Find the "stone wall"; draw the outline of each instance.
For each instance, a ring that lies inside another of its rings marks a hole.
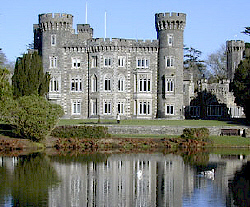
[[[196,128],[198,127],[190,126],[134,126],[114,125],[103,125],[107,127],[108,127],[108,132],[111,134],[153,134],[158,135],[162,134],[171,135],[180,135],[183,133],[183,129],[186,128]],[[242,127],[240,126],[225,127],[221,126],[215,127],[205,127],[204,125],[204,127],[209,129],[210,135],[215,135],[219,136],[221,133],[221,129],[247,129],[247,127],[243,126]]]

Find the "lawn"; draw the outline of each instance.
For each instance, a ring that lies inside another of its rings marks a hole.
[[[213,147],[250,147],[250,138],[248,138],[237,136],[210,136],[209,138],[213,143]]]
[[[239,125],[238,123],[230,121],[208,120],[162,120],[158,119],[152,120],[145,120],[132,119],[128,120],[121,120],[120,126],[121,125],[155,125],[164,126],[162,125],[171,126],[206,126],[204,127],[213,126],[232,126]],[[70,125],[89,124],[97,124],[99,120],[95,119],[61,119],[59,123],[59,125]],[[108,124],[117,124],[115,119],[111,120],[113,119],[108,120],[102,119],[100,124],[110,125]]]

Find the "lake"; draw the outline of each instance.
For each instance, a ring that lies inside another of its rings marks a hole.
[[[247,195],[250,191],[249,186],[250,163],[248,163],[250,156],[237,153],[226,155],[218,153],[182,151],[168,154],[166,153],[145,153],[113,154],[95,153],[76,155],[66,153],[62,155],[56,154],[37,153],[15,157],[4,156],[0,157],[0,206],[52,206],[59,207],[96,206],[117,207],[150,206],[148,207],[160,206],[179,207],[183,206],[188,207],[197,206],[201,207],[212,206],[220,207],[229,206],[249,206],[249,199]]]

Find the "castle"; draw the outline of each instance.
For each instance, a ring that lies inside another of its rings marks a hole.
[[[182,13],[161,13],[155,14],[155,22],[157,34],[157,40],[140,40],[113,38],[114,39],[93,38],[93,30],[89,24],[77,24],[77,34],[73,28],[73,16],[69,14],[54,14],[48,13],[39,15],[39,23],[34,25],[34,49],[38,50],[42,56],[44,71],[49,72],[51,77],[48,96],[47,97],[50,101],[58,104],[62,106],[65,113],[64,118],[76,118],[80,119],[101,117],[106,119],[113,118],[119,113],[122,119],[130,119],[134,118],[143,119],[165,118],[168,119],[184,119],[186,111],[195,95],[192,74],[187,74],[183,69],[183,34],[186,22],[186,14]],[[242,41],[227,41],[228,57],[229,79],[231,79],[234,71],[242,57],[244,49]],[[224,89],[215,90],[214,93],[227,90],[227,94],[222,94],[224,98],[230,96],[229,88],[225,89],[230,82],[226,82],[218,84]],[[233,97],[227,99],[222,98],[228,102],[232,110],[238,109],[234,102],[230,102]],[[210,86],[204,80],[200,82],[201,87],[210,90]],[[195,106],[197,116],[198,106]]]

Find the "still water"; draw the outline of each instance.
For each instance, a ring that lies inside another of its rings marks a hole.
[[[150,154],[145,153],[137,154],[93,154],[73,156],[71,155],[51,155],[39,153],[16,157],[10,157],[4,156],[0,157],[0,206],[51,206],[55,207],[100,206],[113,207],[124,206],[128,207],[141,206],[147,206],[151,207],[158,206],[184,207],[203,206],[201,207],[212,206],[220,207],[229,206],[248,206],[249,180],[249,163],[247,163],[250,157],[243,155],[226,155],[206,153],[199,153],[181,152],[183,153],[171,154],[156,153]],[[212,172],[213,168],[215,173],[203,173],[206,171]]]

